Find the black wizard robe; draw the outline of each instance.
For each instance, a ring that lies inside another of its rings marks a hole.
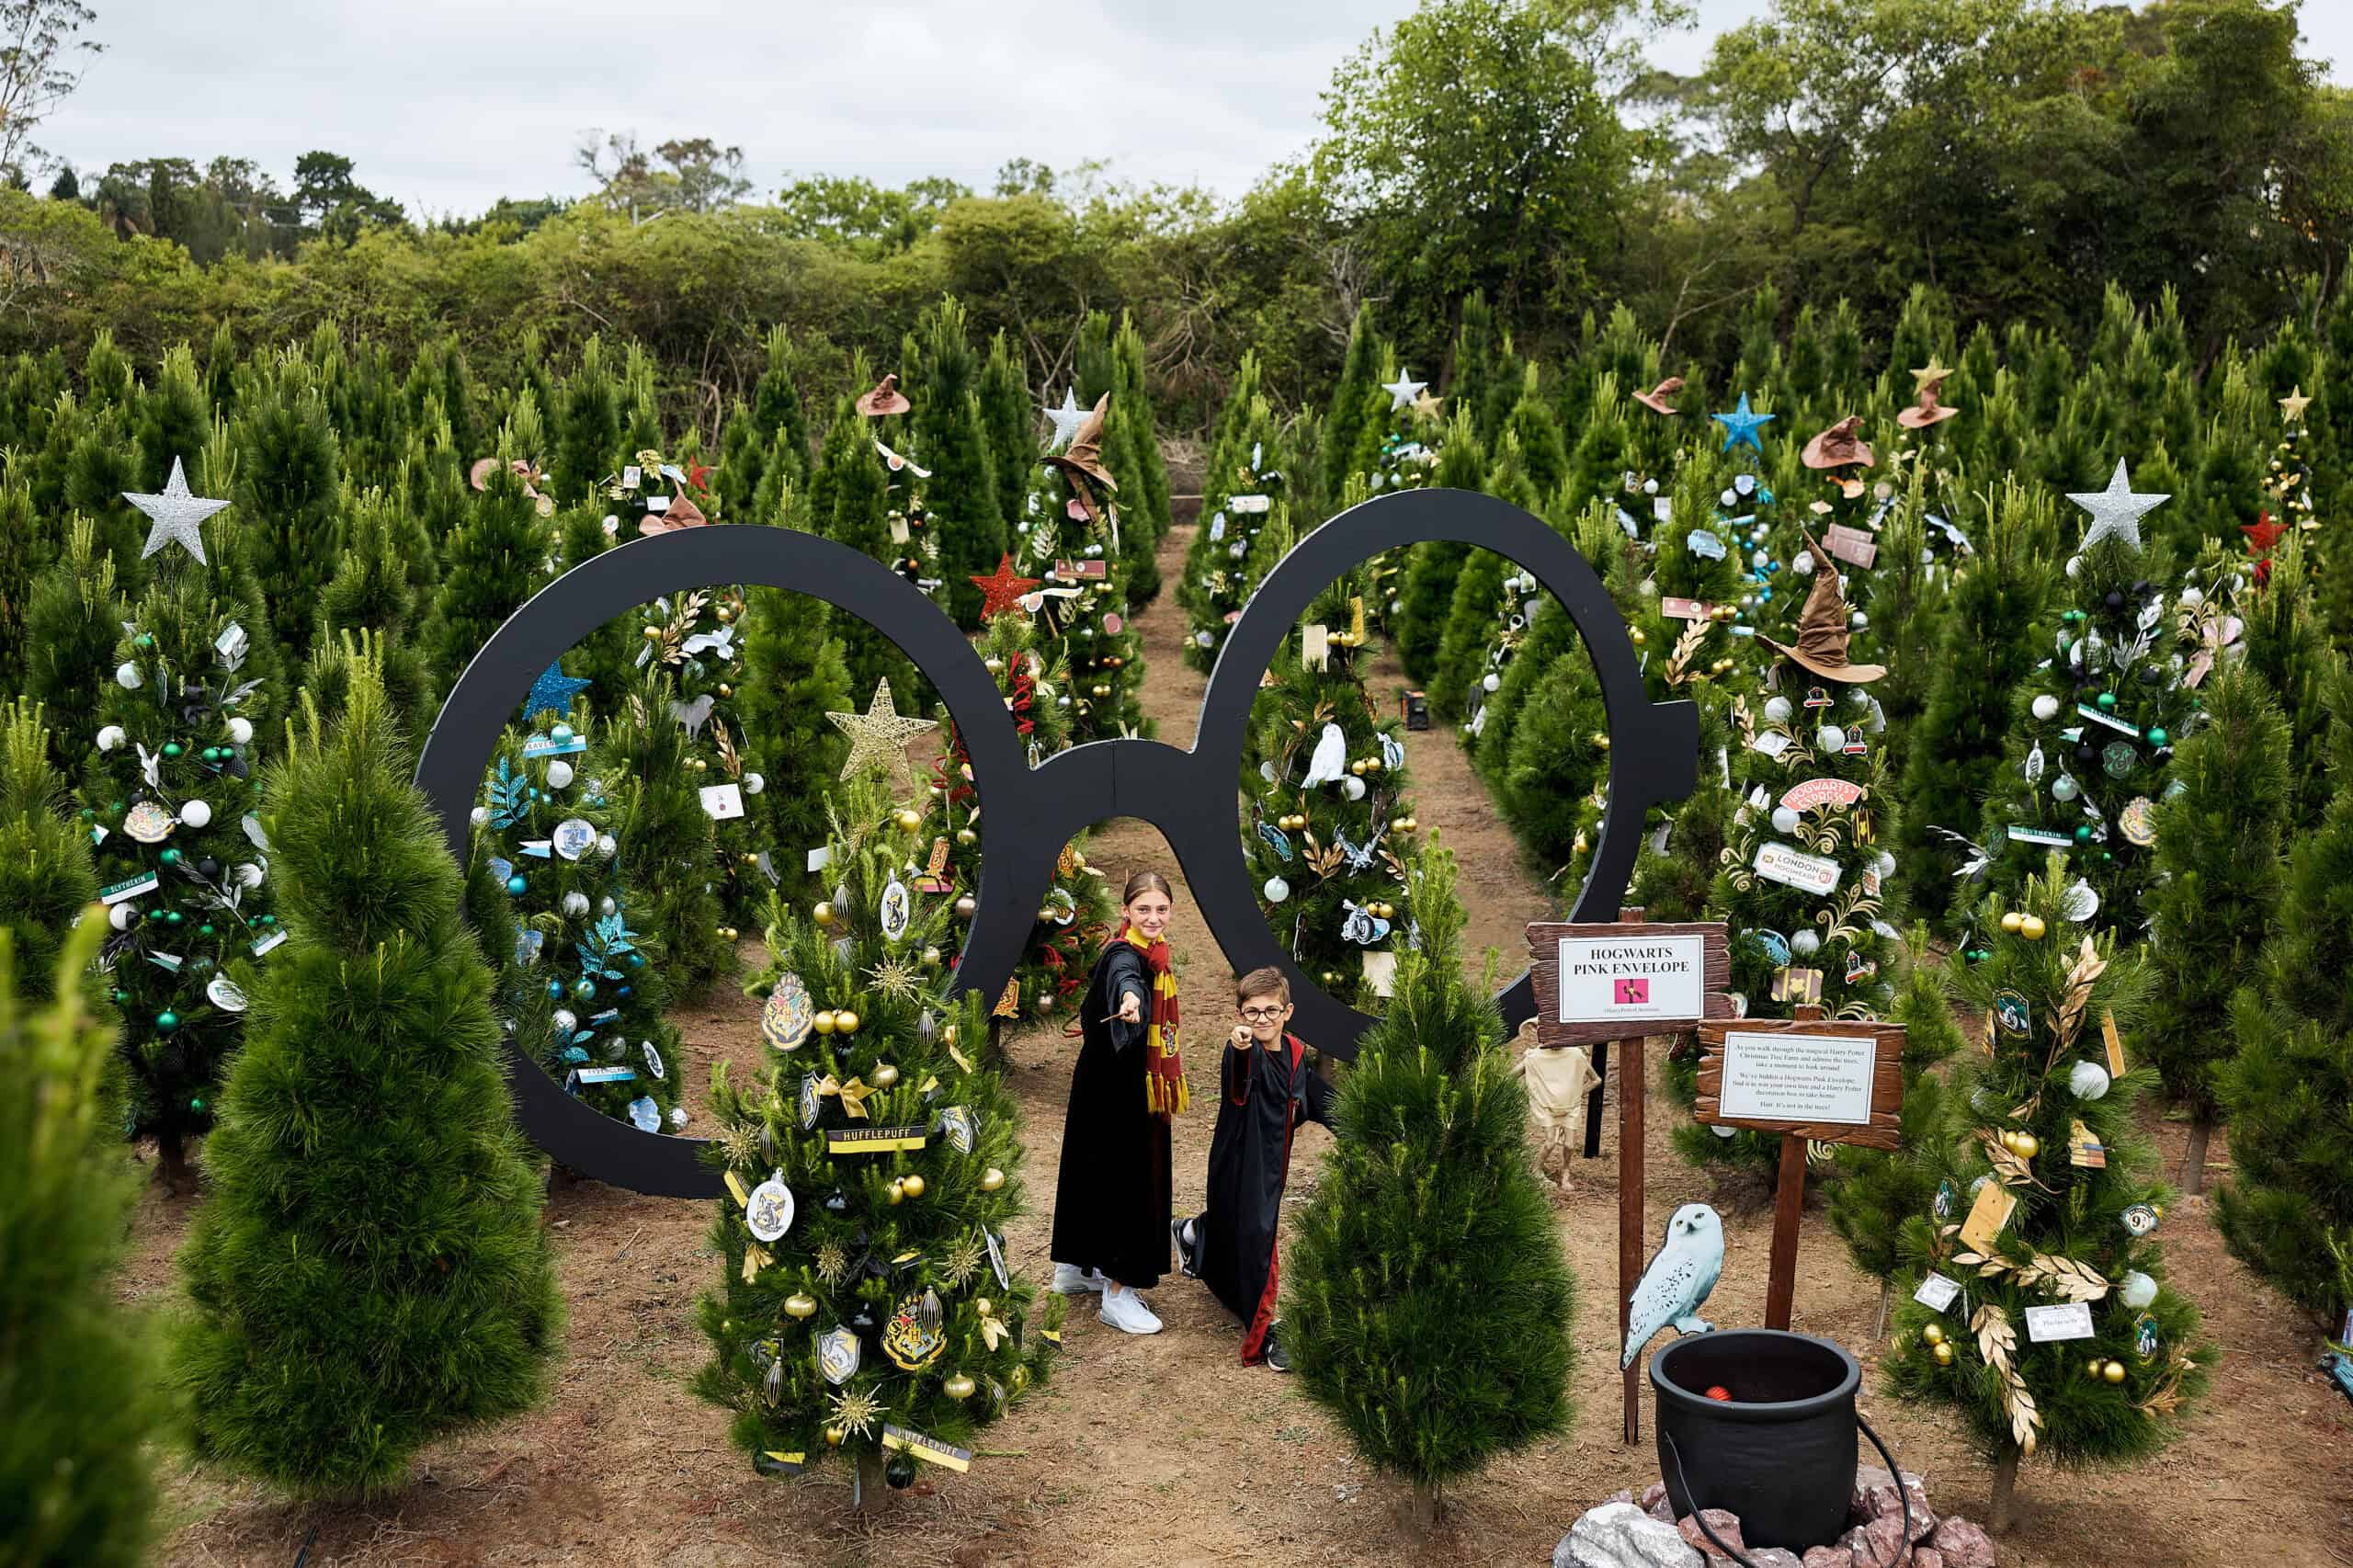
[[[1334,1090],[1303,1062],[1304,1045],[1288,1033],[1275,1049],[1228,1046],[1222,1055],[1222,1091],[1207,1173],[1207,1209],[1192,1221],[1194,1243],[1188,1256],[1193,1270],[1245,1327],[1241,1359],[1251,1365],[1260,1359],[1275,1311],[1278,1283],[1277,1233],[1293,1131],[1302,1119],[1329,1126]]]
[[[1127,1287],[1155,1287],[1168,1266],[1172,1199],[1169,1122],[1149,1110],[1145,1083],[1145,1043],[1153,1006],[1152,974],[1142,952],[1126,940],[1116,940],[1097,961],[1079,1013],[1084,1040],[1073,1074],[1059,1168],[1050,1256],[1053,1261],[1096,1270]],[[1114,1017],[1126,993],[1137,997],[1140,1020],[1131,1025]]]

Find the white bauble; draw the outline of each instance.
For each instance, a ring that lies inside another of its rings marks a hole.
[[[99,731],[96,738],[97,748],[102,752],[111,751],[127,743],[127,731],[119,725],[107,725]]]
[[[1281,903],[1289,898],[1291,891],[1288,882],[1280,877],[1272,877],[1265,882],[1262,891],[1267,901],[1272,903]]]
[[[552,789],[561,790],[570,786],[574,777],[574,769],[572,764],[561,758],[557,758],[549,763],[546,773],[546,784]]]
[[[134,663],[126,661],[119,666],[114,676],[119,685],[126,689],[138,689],[142,684],[142,677]]]
[[[586,915],[591,903],[585,893],[575,890],[565,893],[563,902],[563,908],[568,917],[578,918]]]
[[[127,931],[139,914],[132,903],[126,902],[114,904],[108,910],[109,926],[116,931]]]
[[[1838,725],[1824,725],[1817,732],[1817,743],[1820,749],[1826,752],[1839,752],[1847,743],[1846,732]]]
[[[578,1021],[576,1015],[568,1009],[557,1009],[552,1016],[551,1021],[557,1032],[567,1036],[576,1028]]]
[[[673,1129],[682,1129],[688,1124],[688,1113],[684,1107],[673,1107],[668,1114]]]
[[[1793,705],[1786,696],[1776,695],[1766,701],[1764,711],[1768,722],[1778,724],[1787,722],[1794,712]]]
[[[2076,799],[2080,787],[2072,777],[2063,773],[2052,781],[2052,792],[2054,799],[2063,803]]]
[[[610,833],[598,835],[597,847],[599,858],[603,859],[610,859],[617,852],[617,841]]]
[[[1821,945],[1821,939],[1818,934],[1810,929],[1800,929],[1791,935],[1790,941],[1792,953],[1799,956],[1811,956],[1819,951]]]
[[[1734,1136],[1738,1130],[1733,1127],[1718,1124],[1711,1124],[1711,1129],[1717,1137],[1728,1140]]]
[[[2057,715],[2060,706],[2057,697],[2046,693],[2038,696],[2032,700],[2031,710],[2035,719],[2047,722]]]
[[[1646,577],[1638,584],[1638,592],[1644,597],[1657,597],[1658,588],[1654,579]]]
[[[1772,825],[1777,832],[1786,835],[1793,833],[1798,826],[1801,819],[1798,812],[1787,806],[1778,806],[1773,812],[1771,817]]]
[[[1850,624],[1853,629],[1858,630],[1865,629],[1869,624],[1867,613],[1857,609],[1850,614]]]
[[[752,795],[758,795],[765,788],[764,776],[755,771],[747,771],[743,778],[742,784],[744,792]]]
[[[2096,1100],[2104,1096],[2110,1087],[2110,1077],[2103,1066],[2092,1062],[2079,1060],[2073,1064],[2070,1074],[2070,1092],[2080,1100]]]
[[[608,916],[617,914],[618,908],[616,901],[608,895],[599,901],[598,909],[600,915]]]
[[[1350,801],[1361,801],[1367,792],[1367,787],[1361,778],[1351,775],[1344,778],[1341,782],[1344,794]]]
[[[1761,568],[1767,566],[1770,558],[1765,551],[1759,550],[1753,552],[1751,558],[1752,566]]]
[[[2205,597],[2202,591],[2193,586],[2184,588],[2178,597],[2179,605],[2185,608],[2195,608],[2203,604]]]
[[[470,821],[476,828],[483,825],[488,822],[489,812],[485,807],[476,806],[470,811]]]
[[[1883,850],[1877,855],[1873,863],[1873,869],[1877,874],[1883,878],[1893,875],[1896,866],[1895,858],[1890,853]]]
[[[256,889],[262,885],[265,874],[262,865],[249,861],[238,864],[233,869],[234,880],[242,886],[248,889]]]
[[[1484,691],[1492,693],[1499,689],[1500,684],[1500,675],[1491,671],[1483,676],[1482,685]]]
[[[233,717],[229,721],[228,731],[233,744],[244,744],[251,742],[254,731],[251,722],[244,717]]]
[[[603,1044],[605,1054],[608,1061],[619,1062],[624,1058],[628,1050],[628,1045],[624,1037],[617,1034],[607,1038]]]
[[[2074,578],[2079,576],[2081,568],[2081,556],[2073,556],[2066,561],[2064,569],[2067,576]]]
[[[2119,1287],[2120,1298],[2128,1308],[2136,1311],[2144,1309],[2154,1301],[2158,1290],[2156,1282],[2143,1272],[2133,1270],[2127,1273]]]
[[[199,799],[191,799],[183,802],[176,814],[181,823],[191,828],[204,828],[212,819],[212,809],[207,801]]]
[[[1790,564],[1793,572],[1799,575],[1810,575],[1815,568],[1813,559],[1810,553],[1800,553],[1794,557]]]
[[[1195,641],[1198,646],[1204,648],[1209,648],[1214,645],[1215,639],[1211,631],[1205,630],[1196,632]]]

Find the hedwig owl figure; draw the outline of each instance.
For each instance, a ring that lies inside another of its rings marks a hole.
[[[1720,1277],[1726,1246],[1719,1214],[1707,1205],[1693,1203],[1678,1209],[1667,1225],[1663,1243],[1647,1266],[1631,1296],[1627,1334],[1621,1354],[1621,1369],[1631,1365],[1653,1336],[1670,1324],[1681,1334],[1712,1332],[1713,1325],[1696,1314]]]

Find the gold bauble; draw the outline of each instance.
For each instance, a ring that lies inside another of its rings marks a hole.
[[[1366,771],[1368,775],[1380,774],[1384,768],[1384,763],[1379,756],[1366,758]]]
[[[1406,832],[1414,832],[1418,830],[1418,816],[1409,814],[1406,819],[1405,827]]]
[[[942,1391],[949,1399],[961,1402],[971,1397],[977,1388],[974,1381],[967,1375],[958,1372],[946,1379],[942,1386]]]
[[[2040,940],[2048,930],[2045,921],[2038,915],[2029,915],[2022,917],[2019,934],[2028,940]]]
[[[1392,832],[1402,832],[1406,831],[1406,818],[1401,815],[1391,818],[1390,825]]]
[[[912,833],[920,827],[923,819],[921,813],[910,808],[903,808],[896,814],[895,820],[898,826],[903,832]]]
[[[2086,1365],[2086,1373],[2088,1380],[2097,1381],[2100,1378],[2104,1365],[2103,1358],[2095,1356],[2089,1358]]]
[[[903,1181],[893,1180],[887,1187],[887,1200],[890,1205],[895,1206],[901,1204],[906,1196]]]
[[[716,608],[714,613],[717,619],[723,624],[731,622],[733,619],[733,613],[729,607],[722,605]]]
[[[1921,1332],[1923,1340],[1932,1346],[1945,1342],[1945,1332],[1939,1324],[1932,1323],[1926,1325]]]
[[[994,1301],[988,1297],[977,1297],[973,1301],[974,1310],[979,1316],[986,1318],[994,1314]]]
[[[854,1034],[858,1028],[862,1021],[858,1014],[852,1010],[844,1009],[835,1011],[835,1029],[843,1035]]]
[[[830,1010],[821,1010],[814,1014],[812,1022],[812,1027],[814,1032],[822,1036],[829,1036],[835,1032],[837,1021],[835,1014]]]
[[[660,638],[662,634],[660,628],[651,625],[643,628],[642,636],[649,641]]]
[[[2120,1384],[2125,1381],[2126,1369],[2122,1363],[2115,1360],[2109,1360],[2103,1366],[2101,1374],[2105,1381],[2113,1384]]]
[[[1630,629],[1629,635],[1632,643],[1637,646],[1641,646],[1646,643],[1647,638],[1645,631],[1641,628],[1637,627]]]
[[[1610,743],[1609,737],[1606,732],[1596,732],[1589,737],[1596,749],[1606,750],[1609,748]]]
[[[782,1306],[787,1315],[797,1320],[804,1320],[815,1314],[818,1304],[813,1298],[804,1293],[797,1292],[787,1298]]]
[[[1367,773],[1367,763],[1362,759],[1356,759],[1349,764],[1349,770],[1352,775],[1360,778]]]
[[[821,901],[813,907],[812,917],[820,927],[829,927],[835,922],[836,914],[832,903],[828,901]]]
[[[921,956],[921,960],[925,967],[936,968],[939,966],[943,960],[941,950],[936,947],[926,947]]]
[[[2001,916],[2001,928],[2006,934],[2018,935],[2021,930],[2024,917],[2019,911],[2008,911]]]
[[[988,1167],[982,1176],[979,1184],[983,1191],[994,1192],[1002,1187],[1006,1179],[1005,1174],[1001,1169],[995,1167]]]
[[[738,939],[739,932],[737,928],[732,926],[721,927],[719,933],[731,942]]]
[[[838,1426],[827,1426],[824,1431],[824,1439],[829,1446],[838,1447],[845,1441],[847,1434],[844,1428]]]
[[[721,683],[718,688],[719,695],[722,698],[729,698],[733,696],[733,689],[731,685],[727,683]]]
[[[707,763],[704,759],[697,758],[692,761],[691,767],[694,771],[700,773],[707,770]]]
[[[756,865],[758,858],[756,853],[747,852],[741,855],[741,861],[746,865]]]
[[[1011,1393],[1017,1396],[1025,1391],[1029,1381],[1029,1372],[1027,1364],[1017,1364],[1013,1369],[1008,1379]]]
[[[907,1197],[920,1199],[927,1187],[925,1179],[920,1174],[911,1174],[902,1178],[901,1184]]]
[[[1932,1347],[1932,1356],[1939,1366],[1949,1366],[1952,1364],[1955,1353],[1952,1346],[1949,1343],[1938,1343]]]
[[[976,901],[970,895],[962,895],[957,900],[953,910],[958,918],[967,920],[972,918],[976,906]]]
[[[1094,697],[1100,699],[1110,695],[1112,687],[1106,684],[1097,683],[1092,687],[1091,692]]]
[[[890,1088],[900,1079],[899,1070],[892,1064],[886,1062],[876,1065],[872,1074],[872,1082],[877,1088]]]
[[[2032,1160],[2039,1151],[2039,1140],[2031,1133],[2022,1131],[2018,1134],[2015,1146],[2016,1152],[2022,1159]]]
[[[969,827],[959,828],[956,836],[957,843],[962,846],[969,846],[977,843],[978,835],[976,832]]]
[[[2006,1129],[2000,1132],[1998,1141],[2006,1151],[2016,1153],[2018,1132],[2014,1130]]]

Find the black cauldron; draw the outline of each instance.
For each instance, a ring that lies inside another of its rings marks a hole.
[[[1656,1445],[1668,1500],[1678,1518],[1714,1507],[1738,1515],[1745,1542],[1798,1551],[1835,1541],[1847,1529],[1857,1470],[1856,1428],[1860,1427],[1896,1473],[1895,1460],[1856,1411],[1860,1369],[1851,1354],[1829,1341],[1782,1331],[1758,1329],[1705,1333],[1677,1339],[1653,1356],[1648,1374],[1654,1392]],[[1730,1392],[1731,1400],[1710,1399],[1705,1392],[1713,1385]],[[1904,1502],[1906,1540],[1909,1536],[1908,1494]]]

